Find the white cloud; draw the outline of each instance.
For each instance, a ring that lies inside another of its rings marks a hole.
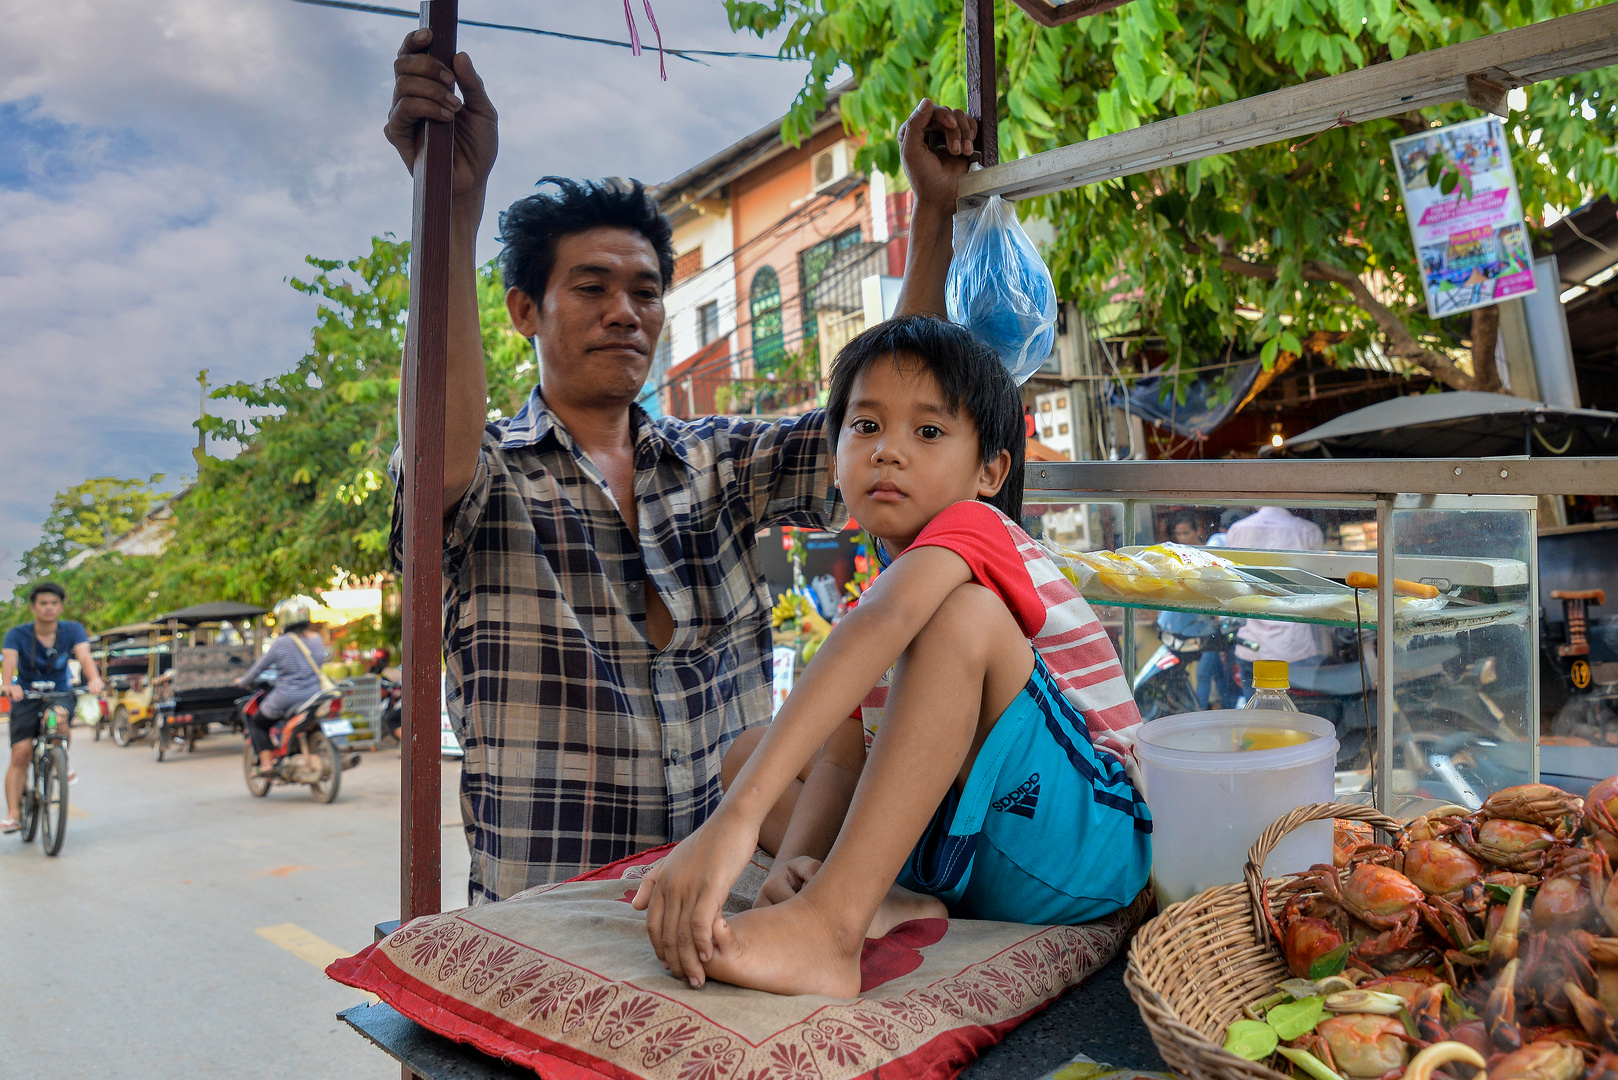
[[[10,477],[0,504],[0,580],[35,538],[54,492],[87,476],[188,472],[198,402],[197,369],[208,367],[213,381],[265,378],[291,367],[307,343],[314,303],[283,283],[305,272],[304,255],[345,258],[361,254],[374,233],[409,234],[410,182],[380,133],[390,94],[391,59],[410,22],[271,0],[58,0],[9,12],[9,63],[0,76],[0,111],[49,145],[10,169],[27,178],[0,188],[0,392],[5,403],[0,452]],[[496,253],[494,213],[547,173],[669,178],[785,111],[807,65],[716,59],[709,68],[669,57],[667,83],[658,80],[656,55],[464,27],[459,45],[472,54],[502,115],[501,148],[480,243],[481,259]],[[462,15],[623,39],[622,8],[614,3],[564,5],[463,0]],[[730,34],[718,2],[653,0],[666,42],[692,47],[773,51],[774,45]],[[643,42],[654,40],[636,4]]]

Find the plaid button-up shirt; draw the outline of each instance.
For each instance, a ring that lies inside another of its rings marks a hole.
[[[601,472],[550,413],[537,389],[516,417],[487,425],[473,482],[446,526],[444,554],[444,649],[448,670],[447,709],[465,748],[460,800],[471,853],[470,901],[494,901],[690,834],[718,804],[721,755],[741,729],[767,722],[771,714],[771,599],[756,556],[755,531],[771,524],[840,529],[847,516],[830,485],[821,411],[770,423],[737,417],[651,420],[636,406],[635,473],[639,536],[631,535]],[[647,642],[644,587],[650,578],[674,618],[673,638],[662,652]],[[396,560],[402,549],[402,499],[396,499],[392,535]]]

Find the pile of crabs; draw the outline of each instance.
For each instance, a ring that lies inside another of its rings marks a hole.
[[[1265,911],[1292,976],[1229,1027],[1226,1049],[1257,1062],[1277,1053],[1310,1080],[1432,1080],[1436,1072],[1453,1080],[1618,1080],[1618,882],[1611,870],[1618,853],[1618,776],[1597,784],[1584,801],[1548,785],[1522,785],[1493,794],[1476,813],[1447,806],[1415,820],[1388,846],[1339,822],[1334,866],[1320,866],[1280,887],[1289,894],[1279,917]]]

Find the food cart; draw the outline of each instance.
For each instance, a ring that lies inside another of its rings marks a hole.
[[[247,692],[234,681],[248,670],[261,652],[261,616],[268,613],[263,607],[227,601],[199,604],[161,615],[154,621],[166,627],[171,653],[171,670],[157,684],[152,720],[154,757],[159,763],[178,748],[189,752],[215,726],[238,735],[246,729],[236,703]]]
[[[1509,89],[1557,75],[1604,66],[1618,60],[1618,5],[1609,5],[1188,114],[1009,163],[998,164],[994,0],[966,0],[964,65],[970,112],[981,120],[985,168],[961,179],[962,201],[988,196],[1028,197],[1311,134],[1334,127],[1461,99],[1499,112]],[[1551,461],[1159,462],[1036,464],[1029,467],[1028,503],[1053,505],[1096,502],[1215,501],[1236,505],[1294,500],[1298,505],[1350,503],[1374,512],[1382,540],[1373,558],[1379,580],[1391,583],[1408,558],[1468,558],[1465,534],[1417,544],[1411,529],[1420,514],[1437,514],[1456,527],[1499,524],[1503,538],[1517,537],[1506,558],[1526,570],[1527,584],[1509,584],[1480,623],[1401,624],[1392,587],[1375,591],[1373,621],[1393,643],[1377,651],[1378,685],[1393,686],[1396,658],[1437,635],[1461,639],[1460,649],[1475,647],[1470,632],[1503,633],[1503,650],[1533,660],[1537,638],[1534,530],[1534,498],[1540,491],[1618,492],[1612,464],[1583,458]],[[401,915],[406,920],[438,911],[441,874],[439,780],[434,726],[441,645],[443,409],[447,348],[453,120],[425,121],[416,163],[409,322],[401,391],[401,444],[408,467],[400,491],[403,527],[404,683]],[[405,1075],[513,1076],[509,1066],[450,1045],[381,1005],[351,1008],[343,1018],[405,1064]],[[1504,735],[1489,745],[1473,738],[1472,753],[1504,776],[1536,777],[1539,770],[1535,681],[1525,674],[1502,687],[1513,695]],[[1371,788],[1379,805],[1416,794],[1410,777],[1397,774],[1392,750],[1401,727],[1393,694],[1378,697]],[[423,0],[420,23],[434,30],[430,53],[448,65],[456,52],[457,0]],[[1111,0],[1054,4],[1044,0],[1017,0],[1037,21],[1050,26],[1117,5]]]

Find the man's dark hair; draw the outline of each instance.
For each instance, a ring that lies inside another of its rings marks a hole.
[[[557,243],[564,237],[599,227],[615,227],[637,231],[651,243],[657,257],[664,292],[672,282],[674,263],[671,225],[639,181],[606,180],[582,181],[560,176],[545,176],[535,186],[554,186],[555,192],[542,191],[518,200],[499,215],[499,239],[504,245],[499,257],[504,286],[517,288],[541,305],[555,261]]]
[[[971,417],[979,436],[981,461],[987,465],[1003,451],[1009,452],[1012,465],[997,495],[984,499],[1016,522],[1021,517],[1026,439],[1020,391],[995,352],[962,327],[931,315],[904,315],[889,320],[859,334],[839,352],[831,372],[828,392],[826,430],[834,454],[855,381],[861,373],[882,361],[918,364],[937,380],[948,408]]]
[[[54,594],[57,598],[65,603],[66,595],[65,590],[61,585],[50,581],[36,583],[30,590],[28,596],[30,606],[40,594]]]

